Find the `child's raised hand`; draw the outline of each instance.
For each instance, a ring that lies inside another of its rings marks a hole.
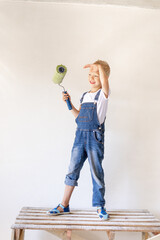
[[[82,68],[91,68],[91,70],[93,70],[98,71],[99,69],[99,68],[98,64],[87,64]]]
[[[62,96],[63,101],[65,101],[69,98],[71,102],[71,98],[69,94],[68,95],[68,91],[67,93],[62,92],[63,98]]]
[[[82,68],[86,68],[91,67],[91,64],[87,64]]]

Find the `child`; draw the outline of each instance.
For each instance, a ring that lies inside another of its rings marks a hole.
[[[56,215],[61,214],[70,213],[69,203],[71,195],[75,186],[79,186],[77,182],[79,178],[82,167],[86,159],[88,158],[91,174],[93,186],[92,206],[97,208],[97,213],[100,218],[104,220],[108,220],[109,216],[104,207],[105,203],[104,195],[105,191],[104,172],[102,166],[102,161],[104,157],[104,142],[105,122],[108,103],[108,97],[110,94],[110,90],[108,80],[110,73],[110,68],[107,62],[100,60],[98,60],[92,64],[88,64],[83,67],[86,68],[90,68],[88,79],[91,86],[91,90],[83,94],[80,100],[81,105],[79,111],[71,103],[72,107],[71,111],[75,117],[75,119],[77,126],[70,162],[68,173],[65,177],[65,185],[66,183],[63,199],[61,203],[55,208],[47,212],[47,214],[52,215]],[[65,102],[69,96],[71,102],[70,94],[63,94],[63,99]]]

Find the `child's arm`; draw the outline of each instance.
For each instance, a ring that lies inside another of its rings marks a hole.
[[[73,114],[75,117],[76,119],[78,115],[79,114],[81,106],[78,111],[77,109],[76,109],[72,103],[71,102],[72,108],[72,110],[70,110]]]
[[[76,119],[77,115],[78,116],[81,106],[80,106],[79,110],[76,109],[73,104],[72,104],[70,95],[67,93],[66,94],[62,92],[64,102],[65,100],[65,103],[69,96],[69,98],[71,103],[72,109],[70,110]]]
[[[103,68],[99,63],[98,65],[99,71],[100,79],[102,86],[102,90],[104,93],[106,97],[107,98],[108,98],[109,92],[109,88],[108,77],[105,72]]]

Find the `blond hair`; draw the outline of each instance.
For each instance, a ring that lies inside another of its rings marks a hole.
[[[100,64],[103,68],[107,76],[109,77],[110,73],[110,66],[109,65],[106,61],[98,60],[93,63],[95,64]]]

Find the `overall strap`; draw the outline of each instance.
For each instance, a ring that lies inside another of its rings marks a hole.
[[[105,125],[106,115],[103,123],[99,125],[99,130],[100,130],[104,131],[105,129]],[[96,104],[96,102],[97,102],[102,89],[100,89],[96,95],[94,100],[94,104]]]
[[[80,100],[80,103],[82,103],[84,96],[87,92],[83,93],[83,94]]]
[[[94,99],[94,103],[96,103],[98,100],[101,90],[101,88],[96,95]]]

